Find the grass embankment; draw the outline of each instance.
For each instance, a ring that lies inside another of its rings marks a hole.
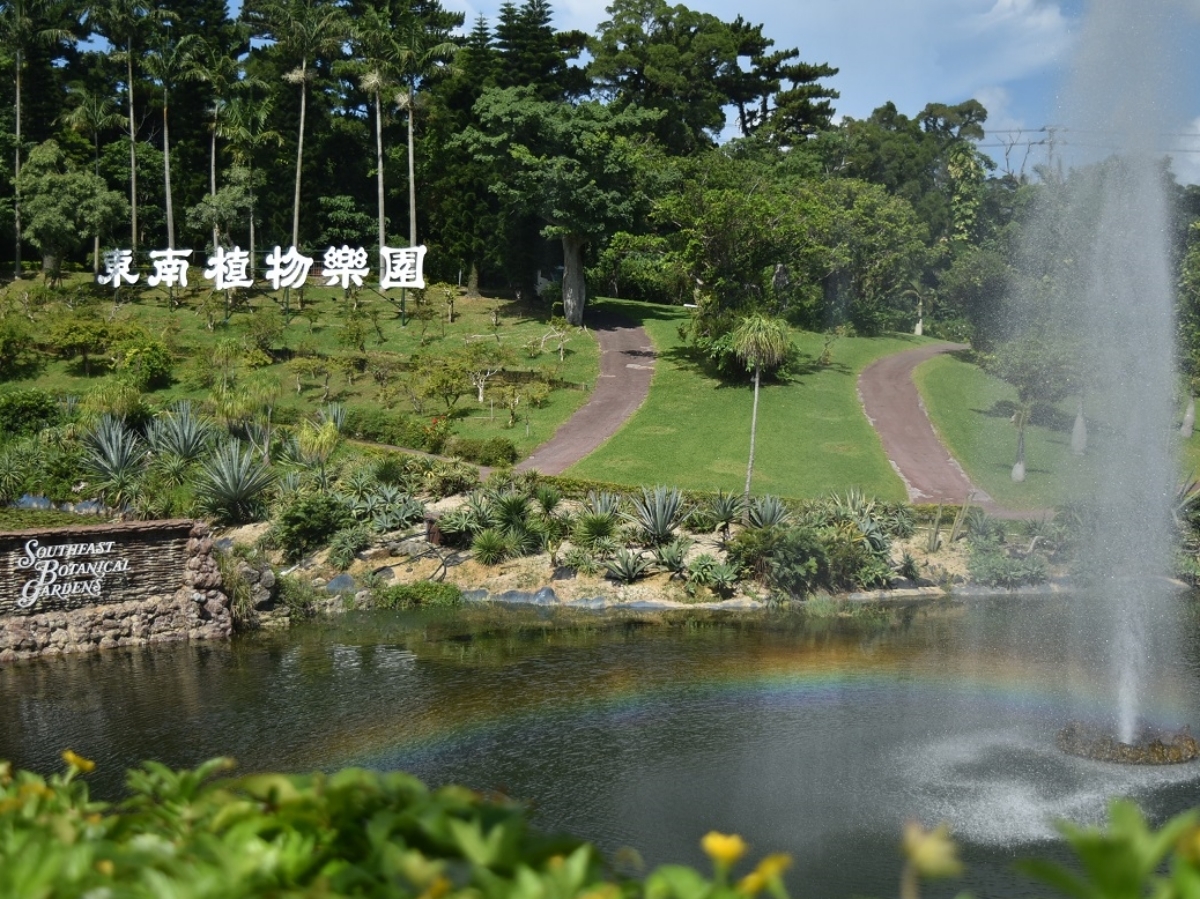
[[[473,340],[496,341],[513,353],[509,369],[518,380],[538,371],[567,386],[552,391],[541,409],[522,402],[516,427],[506,427],[510,415],[499,398],[478,405],[472,388],[465,391],[451,411],[455,434],[469,438],[507,437],[523,456],[545,440],[585,402],[599,372],[599,352],[593,335],[573,328],[560,364],[556,341],[547,340],[543,351],[534,356],[530,345],[546,336],[548,311],[544,306],[493,298],[455,297],[455,321],[448,325],[446,303],[431,289],[427,322],[411,317],[418,309],[409,293],[407,325],[401,323],[398,307],[366,287],[359,293],[358,325],[365,334],[365,353],[348,344],[347,335],[351,304],[340,289],[309,286],[305,291],[303,311],[295,315],[295,297],[291,300],[292,315],[271,345],[270,365],[247,366],[248,350],[232,363],[230,377],[238,384],[278,385],[278,418],[312,417],[323,403],[333,401],[356,406],[380,406],[400,413],[415,414],[401,383],[408,375],[404,368],[415,354],[436,358]],[[173,384],[150,393],[149,402],[165,406],[178,399],[204,400],[212,396],[210,387],[202,386],[223,342],[240,341],[249,348],[251,321],[257,313],[282,311],[276,293],[257,291],[225,321],[219,308],[212,330],[206,324],[214,302],[207,289],[182,292],[182,305],[172,310],[163,291],[122,289],[124,302],[114,307],[110,299],[101,300],[96,314],[112,322],[134,321],[167,343],[175,360]],[[88,375],[79,360],[44,359],[7,384],[80,396],[114,376],[94,360]],[[373,354],[393,355],[400,366],[388,395],[361,360]],[[42,333],[56,315],[67,313],[58,298],[65,300],[82,277],[51,295],[51,302],[35,312],[35,332]],[[327,396],[322,373],[299,374],[288,360],[302,355],[321,359],[330,370]],[[10,284],[3,293],[10,302],[37,285],[27,281]],[[448,412],[441,401],[428,399],[419,417],[427,419]],[[360,371],[351,369],[350,357],[359,357]]]
[[[973,482],[1003,506],[1013,509],[1044,509],[1087,498],[1088,488],[1087,457],[1073,456],[1070,445],[1075,412],[1074,400],[1063,401],[1054,414],[1036,415],[1026,430],[1026,481],[1018,484],[1010,479],[1015,458],[1017,434],[1011,420],[1017,398],[1015,389],[957,354],[937,356],[918,367],[913,377],[935,428]],[[1190,472],[1200,472],[1200,434],[1189,441],[1179,440],[1181,478]],[[1096,438],[1097,422],[1089,421],[1091,440]]]
[[[621,483],[672,484],[694,490],[740,490],[744,487],[752,406],[752,385],[748,376],[743,382],[726,382],[712,376],[687,350],[676,329],[688,314],[686,310],[629,301],[603,300],[604,306],[640,322],[651,336],[658,353],[650,395],[642,407],[611,440],[565,474]],[[857,375],[874,359],[918,345],[922,338],[899,336],[880,338],[843,338],[833,344],[831,365],[815,365],[824,345],[824,335],[795,331],[794,342],[810,363],[785,382],[762,385],[753,491],[798,498],[816,497],[853,487],[887,500],[905,500],[905,489],[886,459],[879,439],[863,413],[856,392]]]

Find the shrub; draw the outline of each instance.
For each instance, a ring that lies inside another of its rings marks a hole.
[[[306,579],[298,575],[281,575],[277,580],[277,596],[280,602],[287,610],[290,618],[294,620],[311,617],[315,614],[318,604],[323,598],[321,593]]]
[[[466,492],[479,484],[479,473],[471,466],[459,461],[437,461],[424,473],[423,484],[428,493],[436,498],[440,498]]]
[[[1008,589],[1045,582],[1048,576],[1044,559],[1035,553],[1025,556],[1010,556],[999,543],[990,539],[973,540],[970,544],[968,559],[968,569],[971,580],[979,585],[1000,587]]]
[[[322,492],[297,494],[278,514],[273,529],[275,542],[289,561],[297,561],[310,551],[328,542],[335,533],[353,524],[353,515],[347,503],[338,496]]]
[[[473,538],[471,548],[473,557],[482,564],[491,566],[497,564],[510,554],[512,547],[509,538],[498,529],[488,527],[478,532]]]
[[[610,512],[583,511],[576,519],[574,533],[575,540],[582,546],[588,549],[595,549],[599,541],[612,538],[616,534],[617,524],[615,515]]]
[[[430,452],[440,452],[444,438],[434,440],[424,421],[376,406],[346,406],[341,429],[347,436],[357,439]]]
[[[355,554],[371,545],[372,533],[368,526],[360,524],[342,529],[335,533],[330,541],[329,563],[339,570],[344,570],[350,566],[355,558]]]
[[[793,597],[804,596],[819,588],[830,586],[830,565],[825,546],[818,532],[810,528],[792,527],[773,527],[744,530],[730,541],[728,551],[729,560],[741,570],[747,572],[774,591]]]
[[[377,607],[387,609],[403,609],[415,606],[428,607],[452,607],[460,605],[463,600],[462,591],[455,585],[424,580],[407,584],[393,585],[374,591],[373,598]]]
[[[491,466],[510,465],[518,459],[519,455],[516,447],[511,440],[501,437],[482,439],[452,437],[446,443],[444,450],[447,454],[476,464]]]
[[[34,388],[7,391],[0,394],[0,441],[35,435],[44,429],[56,426],[61,419],[61,408],[55,397],[46,391]]]

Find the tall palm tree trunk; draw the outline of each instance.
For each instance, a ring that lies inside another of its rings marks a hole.
[[[754,372],[754,389],[748,465],[744,491],[744,507],[748,512],[750,505],[751,483],[755,457],[757,416],[759,400],[760,374],[761,366],[756,364]]]
[[[175,246],[175,227],[170,162],[170,144],[168,119],[169,95],[167,90],[164,86],[163,97],[163,135],[165,200],[168,248],[173,250]]]
[[[127,79],[128,111],[130,142],[130,188],[131,210],[131,247],[136,255],[138,243],[137,187],[136,142],[136,129],[134,107],[132,44],[127,49]]]
[[[298,247],[299,222],[301,191],[301,181],[306,113],[307,85],[307,59],[302,60],[300,81],[301,95],[300,117],[294,190],[293,218],[292,231],[292,245]]]
[[[416,202],[414,148],[413,92],[410,86],[408,94],[407,139],[408,137],[407,156],[409,191],[410,246],[417,246]]]
[[[380,93],[377,89],[374,95],[376,126],[377,183],[378,225],[378,247],[381,252],[386,243],[385,224],[385,197],[384,164],[382,134],[382,119]]]
[[[214,115],[213,129],[210,136],[210,197],[214,202],[214,210],[217,188],[217,164],[216,160],[217,148],[217,123]],[[212,249],[215,254],[219,239],[217,224],[214,218],[212,230]]]
[[[21,72],[23,55],[19,48],[15,54],[15,143],[14,180],[14,219],[15,233],[14,256],[14,276],[20,278],[22,274],[21,245],[21,214],[20,191],[18,186],[21,169],[22,125],[22,112],[21,103],[22,89]]]

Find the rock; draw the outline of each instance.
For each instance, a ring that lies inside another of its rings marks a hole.
[[[326,590],[331,594],[352,592],[355,587],[355,581],[353,577],[347,573],[343,573],[338,575],[324,585]]]

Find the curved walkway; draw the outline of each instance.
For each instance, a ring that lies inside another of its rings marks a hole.
[[[552,438],[514,467],[518,471],[534,470],[547,475],[559,474],[595,450],[616,431],[640,406],[648,394],[654,367],[655,351],[648,335],[643,328],[611,313],[592,312],[590,326],[596,335],[600,350],[600,373],[593,392],[587,403],[560,427]]]
[[[964,344],[932,343],[879,359],[863,371],[858,380],[858,393],[866,415],[880,436],[887,457],[905,484],[910,502],[960,504],[970,498],[991,514],[1005,514],[984,491],[974,485],[941,441],[929,419],[912,377],[915,367],[933,356],[966,348]]]

